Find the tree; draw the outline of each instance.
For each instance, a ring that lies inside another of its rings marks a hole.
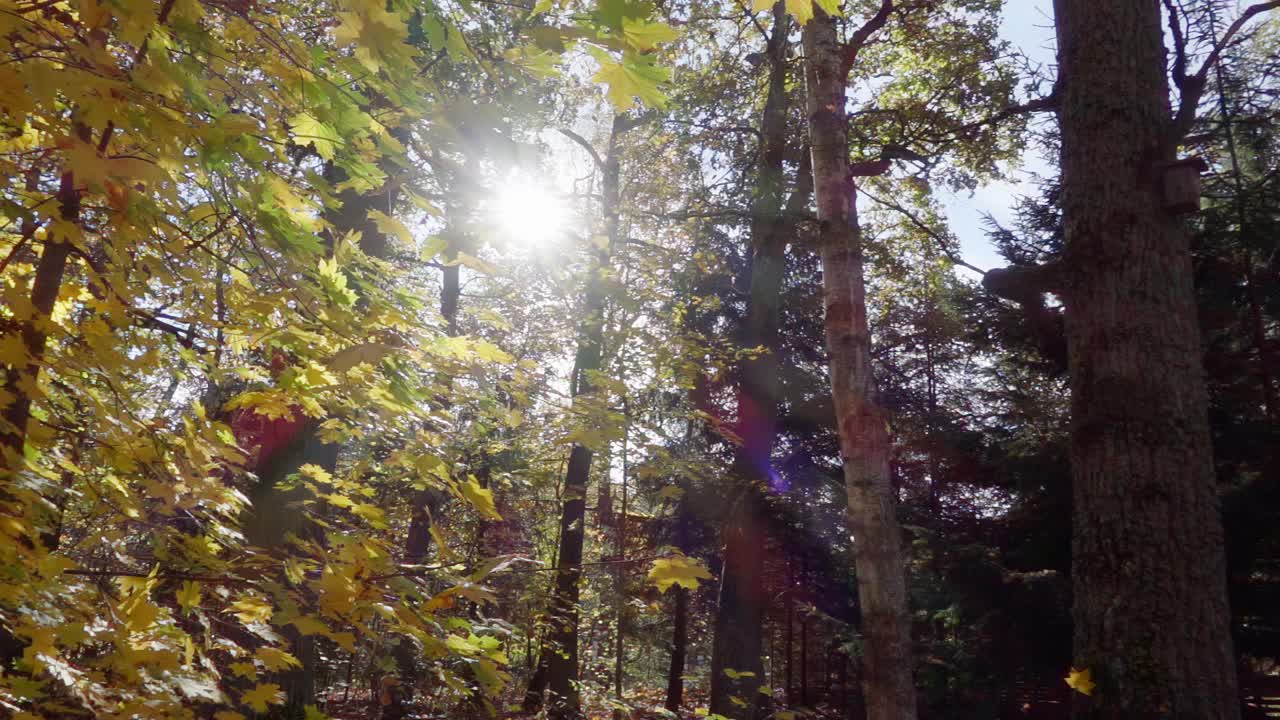
[[[1072,394],[1071,458],[1074,489],[1072,567],[1074,589],[1075,663],[1098,684],[1092,695],[1076,697],[1075,718],[1117,718],[1154,714],[1171,717],[1238,718],[1240,713],[1226,591],[1222,525],[1213,467],[1188,235],[1161,195],[1164,174],[1194,116],[1215,50],[1202,71],[1188,76],[1184,46],[1175,47],[1174,77],[1181,91],[1179,111],[1171,116],[1160,3],[1063,0],[1056,5],[1059,62],[1062,198],[1065,238],[1062,275]],[[1169,632],[1174,627],[1197,629],[1193,632]]]
[[[916,704],[910,627],[901,540],[890,476],[890,445],[886,415],[876,402],[865,294],[861,239],[847,150],[849,144],[845,88],[849,71],[867,38],[887,22],[894,3],[885,0],[875,15],[860,28],[846,46],[837,40],[835,19],[821,10],[805,27],[806,85],[819,229],[817,242],[822,260],[826,330],[832,388],[849,502],[850,529],[853,535],[863,630],[867,649],[863,684],[869,720],[916,717]]]
[[[740,346],[753,353],[742,360],[738,369],[737,420],[735,428],[741,444],[735,449],[729,510],[724,529],[723,569],[720,583],[711,669],[710,711],[724,716],[763,717],[767,696],[759,691],[764,682],[762,647],[765,606],[764,555],[759,549],[766,536],[768,506],[764,498],[776,475],[773,458],[779,400],[778,359],[780,299],[787,243],[795,238],[795,214],[809,202],[804,171],[797,172],[797,187],[787,200],[784,165],[787,152],[787,124],[790,102],[787,86],[790,21],[782,1],[773,5],[773,22],[764,53],[767,85],[759,128],[760,145],[750,222],[749,290]]]

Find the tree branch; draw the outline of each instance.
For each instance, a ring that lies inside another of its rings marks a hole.
[[[573,141],[587,151],[597,168],[603,171],[605,168],[605,163],[599,154],[591,144],[583,137],[570,129],[564,128],[559,128],[558,131],[563,135]]]
[[[857,189],[859,193],[876,203],[900,213],[914,225],[937,243],[943,253],[953,265],[965,268],[981,275],[986,275],[985,271],[965,261],[955,253],[948,243],[947,239],[930,227],[922,220],[909,210],[897,202],[880,198],[859,187]]]
[[[1280,8],[1280,0],[1269,0],[1253,4],[1245,9],[1216,43],[1200,67],[1193,75],[1185,76],[1185,58],[1182,72],[1184,76],[1179,85],[1181,92],[1178,110],[1171,122],[1168,136],[1165,142],[1165,150],[1170,151],[1178,146],[1194,124],[1200,100],[1207,81],[1209,71],[1216,65],[1224,51],[1248,22],[1255,16],[1267,11]],[[1178,82],[1177,60],[1175,60],[1175,82]]]
[[[853,33],[845,47],[841,65],[841,77],[847,78],[861,50],[873,34],[884,26],[894,8],[893,0],[882,0],[881,6],[877,12]]]

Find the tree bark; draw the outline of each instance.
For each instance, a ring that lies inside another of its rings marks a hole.
[[[886,412],[876,404],[865,296],[861,237],[848,161],[849,146],[845,88],[848,74],[848,49],[838,41],[834,19],[815,7],[817,15],[804,29],[808,110],[813,171],[817,200],[829,367],[848,497],[866,656],[864,682],[868,720],[913,720],[916,716],[916,697],[912,679],[912,646],[900,533],[890,475],[890,445]]]
[[[553,720],[572,720],[581,717],[578,652],[579,599],[585,523],[585,501],[593,452],[586,445],[576,444],[572,448],[564,482],[557,570],[549,611],[549,631],[541,654],[546,664],[545,680],[550,693],[549,716]],[[606,296],[605,281],[613,248],[618,240],[620,201],[620,169],[619,144],[621,137],[632,125],[625,116],[615,116],[611,130],[608,150],[602,161],[602,211],[607,242],[603,247],[591,246],[592,256],[584,299],[583,320],[580,328],[571,389],[574,398],[594,392],[591,376],[601,368]],[[532,683],[523,708],[528,711],[540,706],[540,692],[535,695]]]
[[[683,702],[684,676],[688,644],[689,604],[689,590],[678,585],[672,588],[674,596],[672,645],[667,680],[667,689],[664,707],[674,713],[678,713]],[[675,544],[678,549],[687,554],[691,551],[689,535],[692,513],[687,496],[683,494],[677,502]]]
[[[1060,119],[1066,315],[1072,400],[1074,649],[1076,666],[1089,669],[1097,687],[1089,697],[1076,693],[1072,716],[1079,720],[1146,717],[1236,720],[1240,715],[1225,582],[1223,535],[1213,468],[1188,236],[1178,220],[1163,210],[1158,164],[1175,158],[1168,140],[1172,126],[1159,0],[1056,0],[1061,96]]]
[[[0,417],[0,501],[10,502],[15,500],[11,491],[15,477],[25,466],[24,451],[34,394],[37,390],[41,369],[44,365],[52,312],[59,293],[72,245],[70,239],[54,234],[44,246],[37,264],[31,290],[30,318],[17,324],[16,331],[23,347],[26,365],[10,368],[5,375],[4,396],[11,399]],[[74,174],[68,170],[61,175],[58,196],[61,220],[79,227],[81,204],[80,195],[75,187]],[[22,656],[27,642],[11,632],[9,622],[1,622],[0,627],[0,671],[8,670],[13,662]],[[22,539],[32,545],[46,531],[38,526],[31,537]],[[17,504],[20,513],[30,510],[19,500]],[[81,125],[82,140],[89,133]]]
[[[777,366],[779,299],[790,227],[783,212],[788,103],[785,81],[789,21],[782,3],[775,4],[773,29],[766,51],[769,72],[768,87],[762,116],[760,158],[750,232],[752,247],[748,307],[741,347],[762,349],[761,353],[740,362],[737,430],[741,440],[731,472],[731,506],[724,533],[725,542],[714,635],[710,684],[710,711],[727,717],[756,718],[765,714],[768,696],[760,692],[764,679],[762,652],[765,599],[763,546],[766,510],[763,495],[774,477],[771,456],[776,434],[778,397]]]

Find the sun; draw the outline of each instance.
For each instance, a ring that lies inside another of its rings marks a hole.
[[[534,247],[545,247],[555,243],[569,230],[571,214],[562,197],[547,183],[539,183],[528,177],[519,176],[510,178],[493,196],[491,220],[507,242]]]

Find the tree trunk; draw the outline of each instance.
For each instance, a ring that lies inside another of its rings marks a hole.
[[[793,560],[788,555],[787,564],[787,578],[788,582],[784,597],[786,627],[784,637],[785,669],[785,694],[788,704],[793,704],[796,699],[793,681],[794,632],[795,581]]]
[[[282,489],[282,483],[304,464],[314,464],[331,473],[336,471],[341,445],[324,442],[319,435],[320,421],[311,420],[290,446],[280,452],[259,469],[259,482],[248,493],[251,503],[245,514],[242,527],[246,540],[251,544],[268,550],[283,547],[291,535],[303,537],[318,530],[299,506],[313,495],[301,483],[289,489]],[[377,209],[389,215],[393,213],[396,194],[394,186],[373,193],[361,194],[349,189],[338,194],[339,206],[327,212],[326,219],[333,228],[326,244],[331,253],[334,246],[333,238],[343,237],[352,232],[360,232],[360,249],[372,258],[385,259],[388,255],[388,240],[368,217],[369,210]],[[313,637],[303,635],[291,626],[283,631],[301,665],[275,675],[287,698],[279,713],[284,717],[300,716],[308,705],[315,705],[315,679],[316,657]],[[335,185],[346,179],[345,172],[331,165],[326,170],[326,179]]]
[[[1091,697],[1075,695],[1075,719],[1157,717],[1235,720],[1240,714],[1226,594],[1223,537],[1212,460],[1188,235],[1162,207],[1158,163],[1175,157],[1167,142],[1171,120],[1159,0],[1058,0],[1056,4],[1061,96],[1060,116],[1066,319],[1072,399],[1074,651],[1076,667],[1089,670],[1097,686]]]
[[[741,440],[731,472],[731,505],[726,524],[724,553],[714,634],[710,684],[710,712],[730,717],[761,718],[768,696],[759,691],[763,683],[762,640],[765,600],[763,546],[766,509],[762,495],[775,475],[770,458],[776,435],[778,395],[777,361],[779,301],[784,265],[784,251],[791,227],[783,211],[787,113],[786,66],[788,19],[781,2],[774,6],[774,28],[767,47],[769,82],[761,123],[761,150],[751,226],[752,251],[747,315],[741,344],[742,348],[763,348],[763,352],[740,363],[737,430]]]
[[[903,555],[890,474],[890,446],[886,413],[876,403],[866,306],[861,239],[848,164],[848,124],[845,88],[848,72],[846,48],[838,42],[834,19],[817,9],[817,15],[804,29],[807,98],[814,181],[818,201],[819,245],[823,276],[826,333],[831,381],[845,475],[866,654],[864,681],[868,720],[913,720],[916,715],[916,698],[912,680],[911,630],[905,585]]]
[[[684,676],[688,645],[689,603],[689,590],[678,585],[671,590],[674,594],[673,631],[670,661],[668,670],[666,699],[664,707],[674,713],[678,713],[683,702]],[[689,536],[692,512],[686,495],[682,495],[678,501],[676,513],[676,531],[675,546],[687,555],[691,551]]]
[[[37,391],[41,368],[44,364],[52,312],[60,290],[72,244],[70,239],[53,234],[44,246],[37,264],[31,290],[31,306],[29,318],[17,324],[16,331],[23,348],[26,364],[7,371],[2,395],[11,399],[0,419],[0,501],[11,502],[16,500],[11,492],[16,476],[25,466],[24,453],[33,395]],[[79,227],[81,203],[72,172],[66,171],[61,175],[58,196],[61,220]],[[12,633],[10,622],[0,622],[0,672],[8,671],[12,663],[21,657],[28,643]],[[31,536],[22,538],[23,542],[34,545],[38,537],[46,534],[46,528],[35,527]],[[19,500],[15,503],[21,512],[30,512],[30,508]],[[84,140],[89,132],[81,126],[77,125]]]
[[[551,695],[549,717],[553,720],[568,720],[581,717],[578,656],[579,612],[578,608],[585,523],[585,500],[593,452],[586,445],[576,444],[572,448],[564,483],[557,570],[549,611],[549,631],[541,654],[546,664],[545,680]],[[619,140],[631,124],[624,116],[616,116],[611,130],[608,151],[602,161],[602,211],[607,242],[604,247],[591,246],[592,259],[590,265],[571,387],[573,398],[592,393],[594,389],[590,376],[601,368],[605,304],[605,282],[612,251],[618,239],[620,200],[620,177]],[[540,691],[536,697],[532,683],[525,704],[526,712],[540,706]]]
[[[672,591],[675,595],[674,599],[672,648],[667,680],[666,698],[664,707],[674,713],[678,713],[683,702],[684,681],[683,677],[687,654],[688,640],[689,590],[677,585]]]

